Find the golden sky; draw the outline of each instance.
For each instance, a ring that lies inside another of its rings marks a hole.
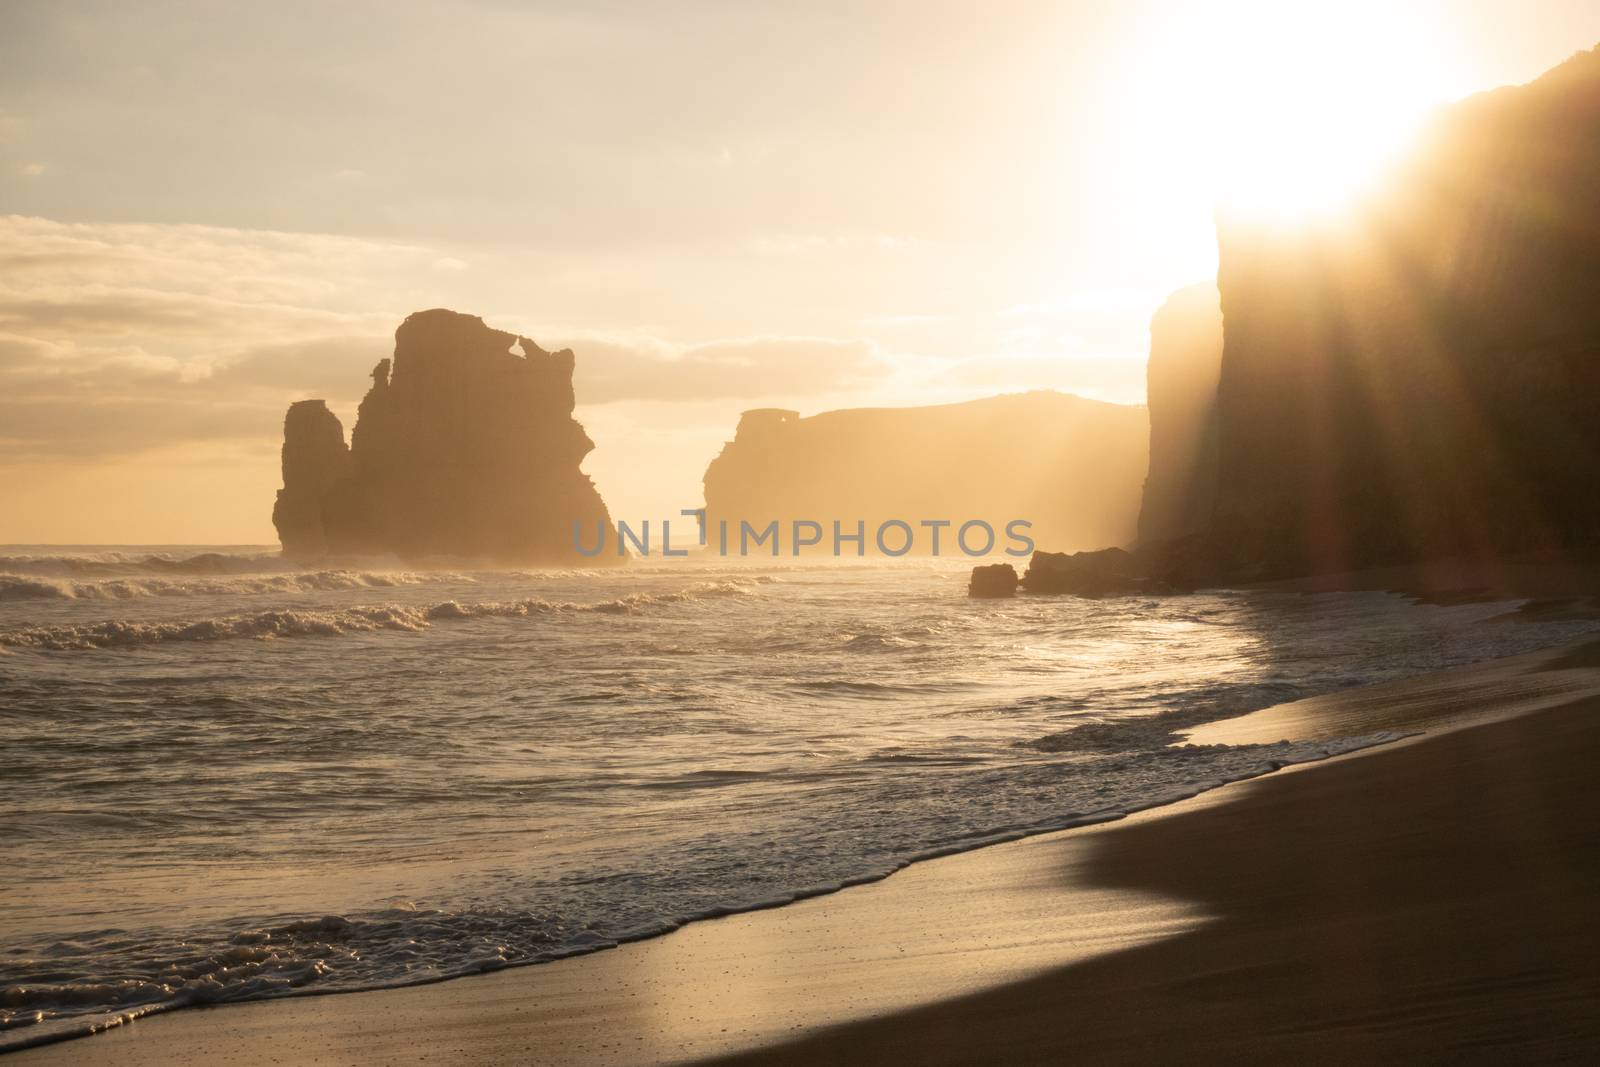
[[[918,404],[1047,386],[1111,400],[1141,402],[1148,317],[1169,291],[1213,273],[1212,206],[1221,200],[1289,216],[1327,209],[1374,171],[1436,103],[1526,79],[1600,40],[1600,3],[1584,2],[1323,4],[563,3],[85,3],[12,1],[0,8],[0,447],[0,543],[269,543],[282,412],[291,399],[325,396],[349,428],[369,371],[408,312],[443,305],[578,354],[578,414],[598,446],[586,464],[615,516],[650,518],[700,503],[699,478],[745,408]]]

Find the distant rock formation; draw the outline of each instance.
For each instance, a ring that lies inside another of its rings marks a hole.
[[[1216,453],[1214,410],[1223,349],[1222,315],[1216,285],[1208,283],[1186,287],[1171,294],[1151,320],[1147,384],[1150,436],[1149,470],[1144,485],[1138,530],[1139,542],[1165,541],[1197,532],[1208,523],[1214,494]]]
[[[1600,196],[1600,53],[1582,53],[1527,86],[1505,88],[1469,99],[1443,113],[1414,159],[1350,219],[1285,231],[1239,218],[1219,218],[1219,282],[1226,337],[1218,399],[1219,450],[1214,518],[1206,533],[1223,572],[1246,577],[1321,572],[1450,556],[1492,559],[1537,552],[1592,553],[1600,540]]]
[[[464,557],[517,562],[561,562],[579,558],[573,547],[573,523],[582,523],[591,544],[597,524],[610,524],[607,509],[579,464],[594,445],[573,417],[573,352],[545,352],[530,340],[486,326],[481,319],[438,308],[410,315],[398,328],[393,359],[382,360],[373,371],[373,385],[361,403],[348,451],[340,423],[320,399],[293,404],[285,421],[282,488],[273,515],[286,556],[307,560],[330,554],[393,553],[407,558]]]
[[[929,554],[932,542],[921,521],[950,520],[953,525],[942,530],[939,555],[958,555],[955,541],[960,523],[976,519],[987,521],[998,535],[994,552],[1006,549],[1005,525],[1014,519],[1031,521],[1033,539],[1054,545],[1091,546],[1132,541],[1139,507],[1139,485],[1149,452],[1144,409],[1040,391],[931,407],[841,410],[803,418],[793,411],[769,409],[746,411],[734,437],[704,473],[708,530],[727,520],[736,535],[742,520],[757,527],[778,520],[781,554],[791,554],[791,524],[796,520],[818,521],[829,534],[814,552],[832,554],[832,521],[839,520],[850,530],[865,521],[867,555],[878,555],[872,532],[885,520],[900,519],[916,530],[915,554]]]

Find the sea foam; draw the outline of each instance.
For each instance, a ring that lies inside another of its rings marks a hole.
[[[320,570],[307,572],[211,578],[195,577],[123,577],[88,580],[0,573],[0,602],[20,600],[128,600],[146,597],[235,596],[389,588],[421,584],[470,583],[476,580],[468,575],[446,572]]]
[[[741,581],[709,581],[675,591],[631,594],[598,602],[552,601],[537,597],[507,601],[461,602],[453,599],[422,607],[400,604],[356,606],[324,610],[272,610],[249,614],[234,614],[190,620],[117,620],[17,627],[0,630],[0,647],[57,651],[129,648],[175,642],[204,642],[246,638],[264,640],[307,637],[326,637],[384,630],[418,632],[429,629],[433,623],[484,618],[519,618],[566,613],[636,614],[650,608],[724,597],[756,595],[756,583]],[[364,584],[329,588],[368,588]]]
[[[1550,645],[1593,627],[1582,620],[1497,621],[1505,605],[1423,606],[1375,593],[1319,596],[1223,591],[1162,600],[1022,597],[990,605],[965,598],[965,572],[928,566],[796,566],[777,573],[690,560],[586,572],[426,569],[381,559],[298,572],[269,553],[77,552],[21,557],[38,565],[0,570],[51,590],[0,602],[0,735],[5,737],[6,931],[0,976],[0,1050],[74,1034],[185,1005],[401,985],[550,960],[669,931],[696,919],[782,903],[881,878],[915,860],[1095,821],[1387,737],[1246,746],[1173,746],[1173,730],[1301,697]]]

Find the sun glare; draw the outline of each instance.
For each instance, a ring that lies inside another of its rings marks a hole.
[[[1168,25],[1170,56],[1152,69],[1163,71],[1155,90],[1162,99],[1170,136],[1182,143],[1211,184],[1215,203],[1229,210],[1270,220],[1293,221],[1335,213],[1368,188],[1410,145],[1429,111],[1452,95],[1446,55],[1416,15],[1395,5],[1353,4],[1306,6],[1285,4],[1239,3],[1211,7],[1180,25]]]

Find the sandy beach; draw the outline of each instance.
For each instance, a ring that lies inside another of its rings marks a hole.
[[[954,1001],[842,1028],[728,1063],[1216,1062],[1591,1062],[1600,1047],[1600,966],[1592,951],[1600,931],[1593,905],[1600,882],[1600,789],[1591,770],[1600,746],[1600,699],[1585,698],[1550,709],[1476,724],[1219,791],[1162,816],[1099,835],[1083,877],[1093,884],[1184,899],[1199,907],[1208,920],[1183,934]],[[1592,650],[1559,662],[1586,673],[1597,660]]]
[[[1600,1],[1308,4],[1066,0],[980,5],[99,2],[6,0],[0,16],[0,732],[0,1067],[1022,1064],[1600,1064],[1600,105]]]
[[[1107,824],[1028,839],[916,865],[882,882],[780,908],[694,924],[669,936],[565,962],[405,989],[181,1011],[13,1056],[19,1067],[74,1063],[153,1064],[200,1058],[219,1063],[635,1063],[707,1060],[786,1063],[1133,1061],[1209,1058],[1505,1062],[1587,1058],[1600,1048],[1600,967],[1590,951],[1600,931],[1591,903],[1600,884],[1600,790],[1590,770],[1600,750],[1600,645],[1579,645],[1290,704],[1195,731],[1196,744],[1399,729],[1409,739],[1231,786]]]

